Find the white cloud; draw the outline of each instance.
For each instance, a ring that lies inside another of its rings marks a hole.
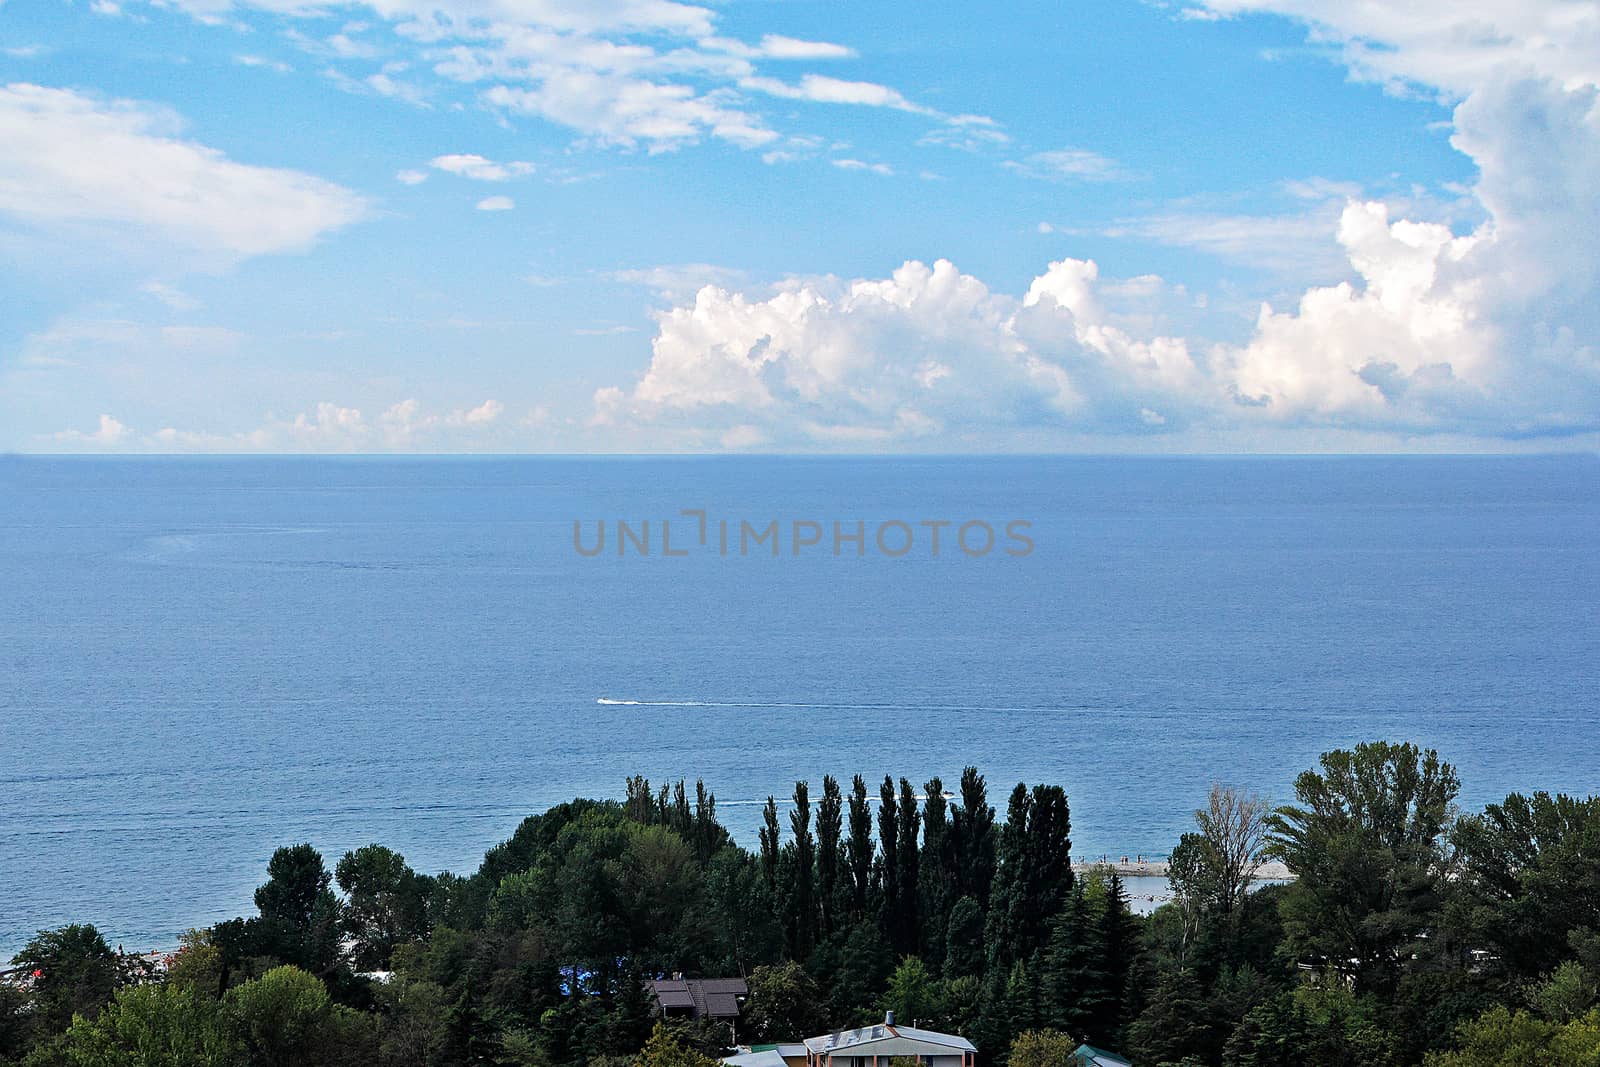
[[[804,100],[813,102],[887,108],[927,115],[939,115],[935,110],[913,103],[897,90],[874,82],[844,80],[818,74],[805,74],[798,83],[793,84],[767,77],[750,77],[740,80],[741,87],[781,98]]]
[[[747,59],[802,60],[823,60],[853,58],[857,53],[852,48],[834,43],[798,39],[778,34],[765,34],[757,45],[750,45],[740,41],[726,38],[709,38],[700,42],[702,47]]]
[[[312,410],[285,417],[269,414],[256,428],[235,432],[183,429],[168,425],[148,433],[139,432],[106,414],[100,417],[100,429],[93,433],[69,430],[49,436],[52,441],[68,447],[104,446],[120,451],[239,452],[306,452],[421,451],[472,447],[494,431],[505,409],[501,402],[491,398],[474,407],[437,412],[427,412],[415,398],[391,404],[374,418],[368,418],[360,408],[321,401]]]
[[[511,197],[500,195],[487,197],[479,201],[475,206],[478,211],[495,212],[514,210],[515,202]]]
[[[708,285],[729,288],[745,284],[748,278],[743,271],[710,264],[698,263],[659,265],[654,267],[617,270],[606,275],[607,279],[624,284],[642,286],[675,303],[680,303],[693,298],[700,289]]]
[[[133,102],[99,100],[68,90],[15,83],[0,89],[0,140],[7,148],[0,156],[0,214],[37,226],[97,225],[132,231],[145,240],[234,257],[304,250],[321,236],[361,219],[368,209],[361,197],[335,184],[297,171],[237,164],[213,148],[177,138],[178,120],[169,113]]]
[[[433,168],[473,180],[493,182],[499,182],[531,174],[536,170],[534,164],[523,161],[515,161],[507,163],[498,163],[476,154],[451,154],[434,157],[428,164]]]
[[[832,165],[841,169],[867,172],[883,176],[892,176],[894,171],[891,165],[884,163],[872,163],[852,158],[839,158],[831,161]]]
[[[284,62],[250,54],[234,56],[234,62],[244,67],[267,69],[279,73],[289,73],[293,71],[293,67]]]
[[[661,314],[650,367],[631,390],[605,389],[596,394],[596,416],[606,425],[655,424],[702,426],[716,433],[756,426],[764,439],[789,446],[871,440],[885,442],[981,428],[1063,423],[1145,429],[1140,408],[1162,409],[1195,387],[1198,371],[1181,340],[1133,338],[1114,324],[1095,302],[1095,265],[1072,260],[1054,264],[1023,300],[992,293],[983,283],[943,260],[930,266],[910,261],[884,280],[786,282],[765,298],[706,285],[690,303]]]
[[[429,176],[427,172],[419,169],[405,169],[396,173],[395,179],[402,184],[409,186],[415,186],[426,182]]]
[[[1429,88],[1459,98],[1511,71],[1551,79],[1566,88],[1600,83],[1600,12],[1591,0],[1408,0],[1404,3],[1351,3],[1346,0],[1204,0],[1203,10],[1222,16],[1261,11],[1299,19],[1311,27],[1314,41],[1338,44],[1347,65],[1357,76],[1395,85],[1402,83]]]
[[[65,430],[52,435],[53,440],[66,445],[87,447],[98,446],[102,447],[119,445],[129,437],[130,432],[127,426],[107,414],[100,414],[97,429],[88,433],[74,429]]]
[[[645,144],[653,151],[666,151],[710,136],[744,147],[757,147],[775,141],[779,135],[761,124],[761,120],[683,85],[620,77],[579,70],[552,71],[536,88],[493,87],[483,94],[488,103],[512,112],[535,115],[577,130],[600,144],[629,147]]]
[[[1335,236],[1342,204],[1332,201],[1309,213],[1282,215],[1233,215],[1209,213],[1173,213],[1121,219],[1096,231],[1107,237],[1135,239],[1198,250],[1235,264],[1272,271],[1284,277],[1318,276],[1318,280],[1343,273],[1347,263]],[[1048,233],[1056,229],[1044,222],[1040,232]]]
[[[1128,180],[1133,176],[1114,160],[1089,150],[1067,148],[1031,154],[1021,160],[1006,161],[1001,165],[1026,177],[1052,181],[1112,182]]]
[[[173,310],[180,311],[192,311],[201,307],[200,302],[190,295],[175,287],[157,280],[150,280],[140,286],[140,290]]]
[[[575,130],[582,144],[667,151],[714,139],[749,149],[768,148],[781,139],[749,98],[751,92],[791,99],[892,108],[945,120],[937,110],[913,102],[893,87],[808,73],[793,83],[762,74],[759,64],[833,61],[857,55],[848,45],[768,33],[753,43],[716,35],[712,8],[666,0],[138,0],[148,4],[183,9],[202,21],[220,23],[232,12],[264,12],[278,18],[317,20],[358,9],[376,16],[332,34],[286,31],[301,48],[330,62],[323,75],[346,92],[391,96],[426,108],[449,88],[420,81],[426,75],[474,88],[478,101],[511,116],[531,116]],[[354,69],[392,54],[406,57],[375,75]],[[989,141],[993,136],[975,128],[962,141]],[[400,68],[416,68],[408,82],[395,77]],[[965,122],[977,117],[956,115],[950,122]]]

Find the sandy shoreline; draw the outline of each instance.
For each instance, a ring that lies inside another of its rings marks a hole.
[[[1123,877],[1166,877],[1170,868],[1166,859],[1148,859],[1137,858],[1073,863],[1073,870],[1081,875],[1097,868],[1110,868]],[[1282,862],[1270,862],[1262,865],[1254,876],[1256,881],[1293,881],[1295,876]]]

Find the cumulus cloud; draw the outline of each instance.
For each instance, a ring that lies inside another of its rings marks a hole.
[[[882,176],[891,176],[895,173],[891,165],[884,163],[872,163],[852,158],[838,158],[831,161],[832,165],[839,169],[868,172]]]
[[[71,429],[51,436],[60,446],[80,448],[102,447],[125,451],[238,452],[314,452],[427,451],[441,448],[472,447],[494,428],[504,411],[502,403],[491,398],[474,407],[435,412],[426,411],[416,399],[406,399],[390,405],[375,417],[367,417],[360,408],[323,401],[310,410],[283,417],[270,414],[254,429],[228,433],[163,426],[150,432],[139,432],[106,414],[101,416],[99,429],[89,434]]]
[[[515,201],[510,197],[501,195],[488,197],[478,201],[475,206],[478,211],[493,212],[509,211],[515,209]]]
[[[1594,5],[1559,2],[1351,6],[1326,0],[1211,0],[1206,12],[1274,11],[1307,21],[1316,40],[1336,44],[1357,75],[1455,100],[1452,143],[1480,168],[1472,194],[1483,221],[1458,230],[1448,217],[1404,217],[1391,205],[1322,182],[1287,191],[1306,200],[1342,199],[1336,219],[1320,210],[1278,219],[1180,214],[1123,221],[1129,235],[1206,249],[1226,258],[1293,258],[1295,249],[1337,249],[1336,282],[1315,285],[1280,306],[1263,305],[1238,340],[1172,334],[1157,327],[1165,286],[1154,278],[1105,283],[1092,261],[1067,259],[1052,263],[1019,298],[996,292],[948,263],[907,263],[887,279],[784,283],[768,291],[707,286],[660,316],[649,367],[633,385],[599,390],[595,417],[605,425],[690,426],[735,442],[749,440],[801,447],[865,441],[910,445],[929,434],[954,442],[987,428],[1143,435],[1246,431],[1265,441],[1285,433],[1372,433],[1504,440],[1600,434],[1600,261],[1588,236],[1600,232],[1600,17]],[[1082,149],[1062,149],[1010,162],[1019,174],[1057,180],[1112,180],[1128,176],[1118,163]]]
[[[322,236],[363,218],[368,209],[363,198],[331,182],[296,171],[237,163],[213,148],[180,138],[181,121],[168,112],[136,102],[99,100],[74,91],[14,83],[0,89],[0,140],[7,148],[0,156],[0,214],[36,227],[93,226],[122,231],[179,248],[238,257],[304,250]]]
[[[428,163],[432,168],[473,180],[491,182],[500,182],[532,174],[535,169],[534,164],[522,160],[501,164],[476,154],[448,154],[435,157]]]
[[[807,74],[794,84],[771,78],[751,77],[740,80],[741,87],[783,98],[825,103],[887,108],[928,115],[938,115],[937,111],[914,103],[897,90],[874,82],[845,80],[823,75]]]
[[[97,429],[87,432],[74,429],[68,429],[52,435],[53,440],[62,444],[88,448],[117,446],[125,441],[130,433],[128,427],[108,414],[100,414]]]
[[[1094,264],[1068,260],[1053,265],[1023,299],[997,294],[947,261],[906,263],[886,279],[790,281],[763,297],[707,285],[688,303],[661,314],[649,369],[630,390],[611,387],[596,394],[596,417],[602,424],[641,422],[696,425],[789,445],[924,438],[952,430],[1040,424],[1072,419],[1104,425],[1125,420],[1127,405],[1146,392],[1157,398],[1135,406],[1129,430],[1147,426],[1136,410],[1169,401],[1164,389],[1179,391],[1191,386],[1197,370],[1183,342],[1165,338],[1137,339],[1124,332],[1096,302]]]

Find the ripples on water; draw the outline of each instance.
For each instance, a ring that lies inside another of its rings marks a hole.
[[[1072,796],[1075,854],[1165,853],[1214,778],[1288,795],[1293,776],[1326,748],[1381,736],[1433,744],[1460,766],[1470,806],[1518,789],[1596,790],[1596,673],[1600,461],[1583,459],[270,460],[0,460],[0,790],[0,951],[8,954],[36,927],[90,919],[130,947],[171,944],[178,930],[245,912],[274,846],[309,839],[330,858],[374,839],[402,850],[419,869],[467,871],[526,814],[575,795],[619,796],[625,776],[706,778],[735,834],[752,844],[762,800],[825,774],[955,779],[968,762],[986,771],[997,806],[1015,780],[1063,782]],[[1029,558],[582,558],[571,549],[572,520],[660,519],[697,506],[738,520],[1031,519],[1037,550]]]

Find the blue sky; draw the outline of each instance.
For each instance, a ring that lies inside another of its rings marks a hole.
[[[1600,231],[1600,16],[1592,4],[1548,1],[1347,5],[1319,0],[994,5],[637,0],[166,0],[0,4],[0,446],[15,451],[1176,451],[1591,449],[1600,444],[1595,232]]]

